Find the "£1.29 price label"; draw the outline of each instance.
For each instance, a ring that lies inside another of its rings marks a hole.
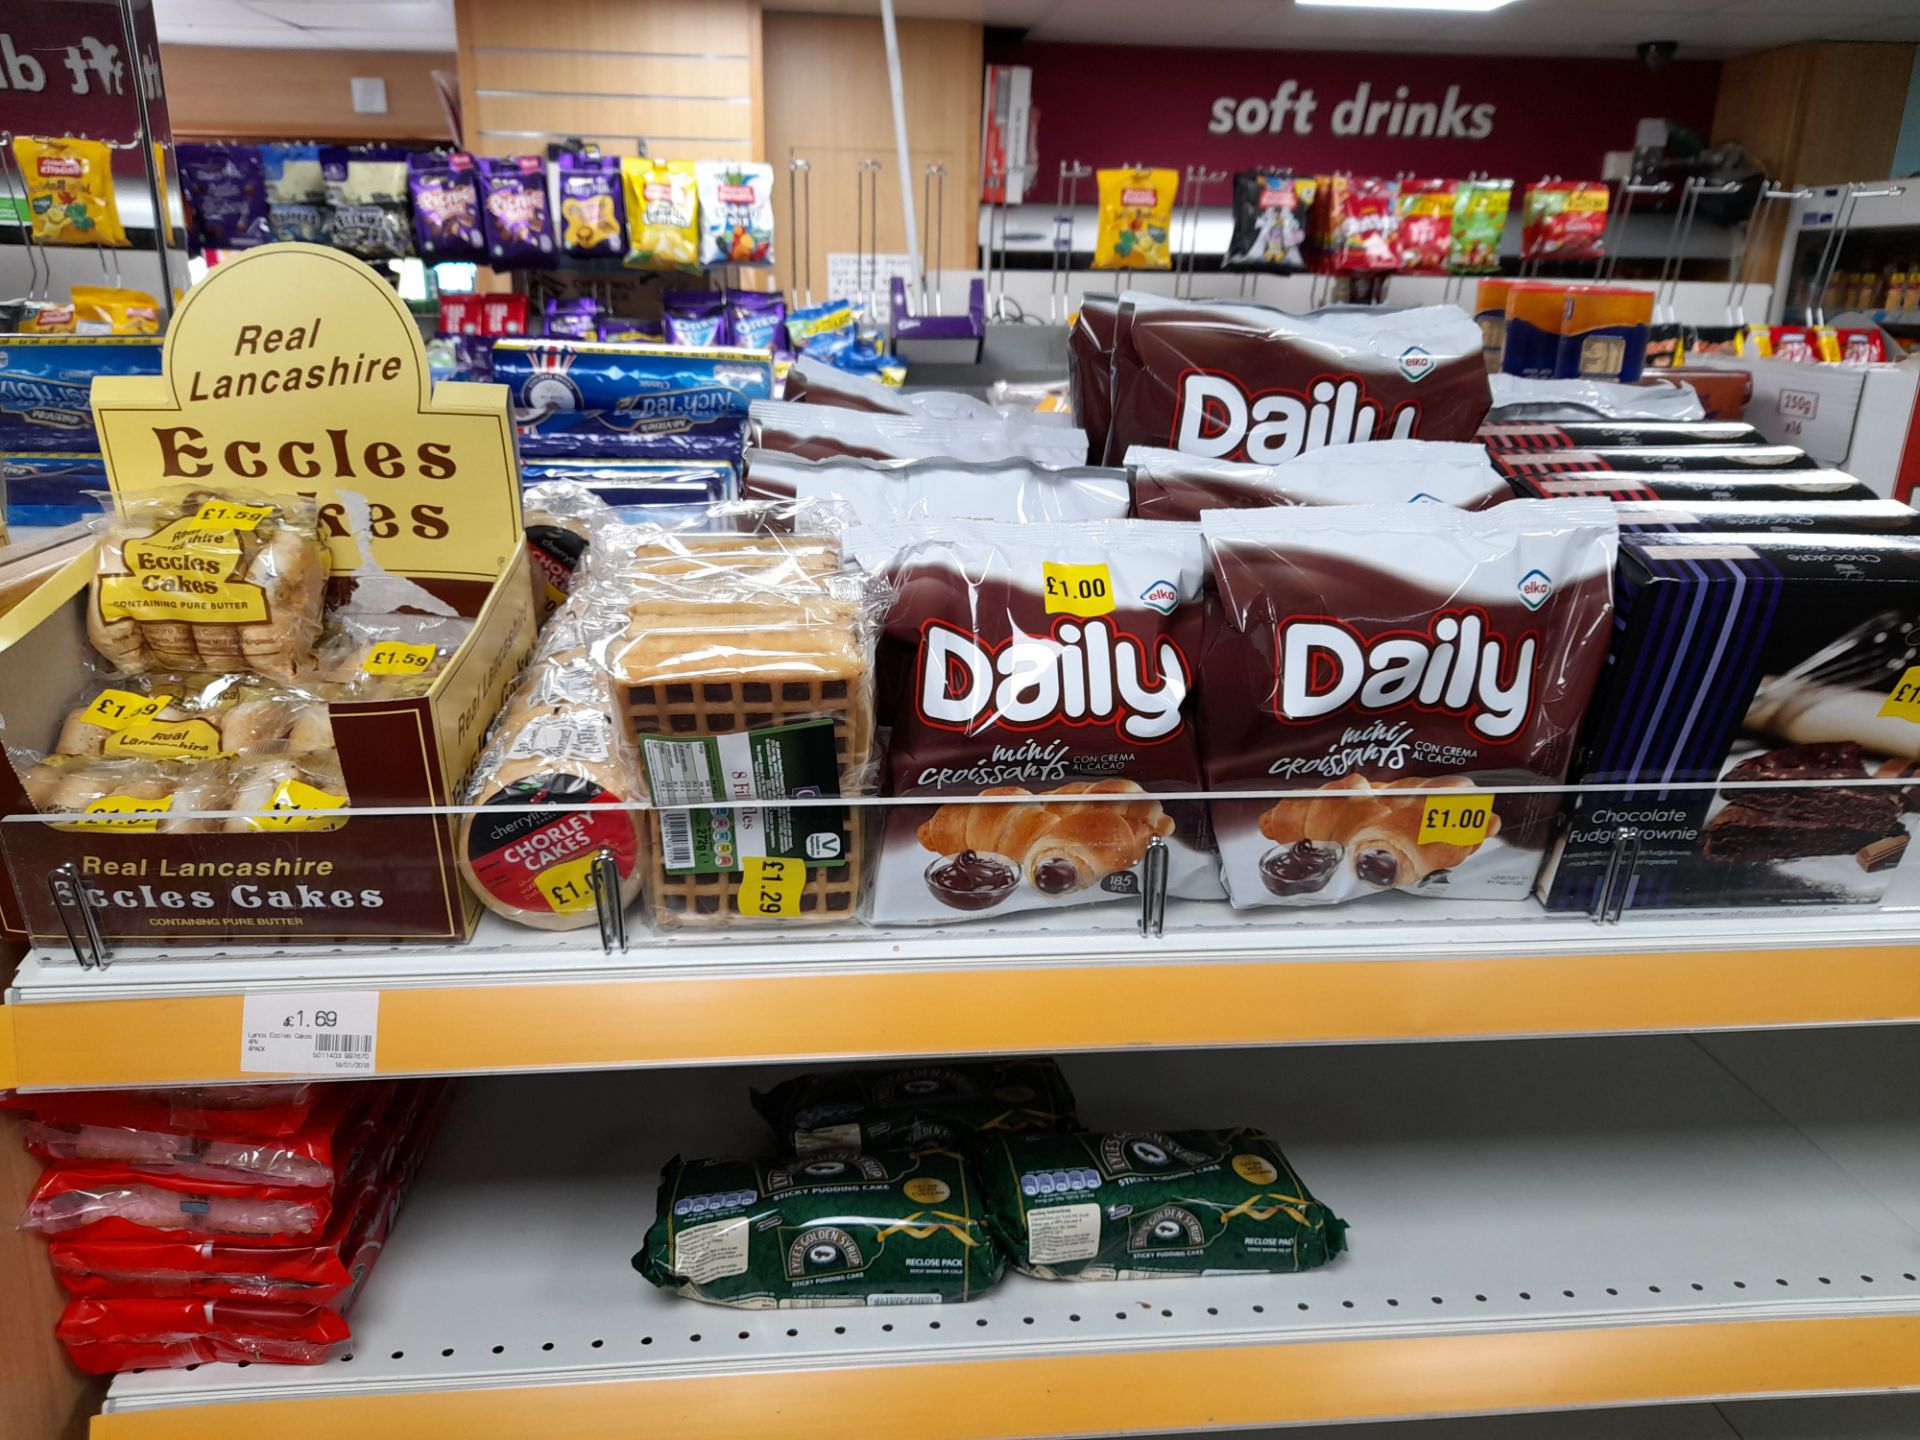
[[[742,914],[784,918],[797,917],[801,912],[801,899],[806,881],[805,865],[801,860],[788,857],[744,856],[740,859],[741,873],[740,908]]]
[[[341,991],[337,992],[283,992],[244,996],[240,1072],[336,1076],[376,1074],[379,998],[378,991]]]

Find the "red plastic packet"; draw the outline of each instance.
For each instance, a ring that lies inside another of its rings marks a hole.
[[[323,1189],[262,1186],[152,1174],[125,1167],[55,1164],[44,1171],[29,1200],[20,1226],[45,1233],[106,1239],[148,1239],[157,1234],[223,1236],[232,1244],[265,1246],[317,1241],[333,1211],[333,1193]]]
[[[75,1091],[44,1095],[16,1095],[6,1098],[6,1108],[29,1112],[45,1122],[155,1130],[212,1137],[283,1136],[302,1128],[329,1087],[307,1083],[284,1084],[243,1084],[163,1090]]]
[[[1601,258],[1611,195],[1607,182],[1557,180],[1536,184],[1526,192],[1522,238],[1522,258],[1583,262]]]
[[[1410,179],[1400,182],[1396,208],[1397,222],[1393,240],[1398,271],[1411,274],[1447,274],[1452,248],[1452,232],[1458,182],[1444,179]]]
[[[1877,328],[1844,328],[1837,331],[1841,362],[1851,364],[1869,364],[1884,363],[1887,359],[1884,336]]]
[[[313,1307],[296,1307],[240,1301],[82,1298],[69,1302],[56,1326],[56,1333],[78,1367],[90,1374],[110,1374],[133,1368],[167,1368],[214,1362],[317,1364],[329,1359],[351,1337],[346,1321],[335,1311]]]
[[[1336,272],[1392,270],[1396,267],[1395,235],[1398,221],[1397,212],[1398,182],[1388,179],[1333,176],[1322,185],[1315,206],[1321,213],[1318,228],[1323,236],[1322,268]]]

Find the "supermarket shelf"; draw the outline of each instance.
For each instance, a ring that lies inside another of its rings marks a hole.
[[[1271,911],[1246,924],[1224,906],[1172,902],[1164,939],[1139,939],[1123,907],[1020,916],[990,925],[928,930],[790,932],[777,938],[639,935],[628,954],[603,954],[590,932],[535,932],[491,918],[470,946],[421,950],[311,947],[121,951],[107,970],[81,970],[68,951],[38,950],[24,962],[4,1009],[0,1081],[25,1089],[215,1081],[238,1075],[243,996],[255,993],[378,990],[381,1074],[479,1073],[857,1057],[1728,1029],[1920,1020],[1920,910],[1902,904],[1867,912],[1668,913],[1605,926],[1523,905],[1385,897],[1362,916],[1336,910]]]
[[[1904,1396],[1846,1397],[1657,1407],[1555,1414],[1547,1427],[1538,1415],[1502,1415],[1406,1422],[1379,1422],[1358,1433],[1350,1427],[1318,1426],[1241,1433],[1236,1440],[1911,1440],[1920,1433],[1920,1397]]]
[[[214,1366],[117,1378],[94,1440],[330,1439],[344,1432],[494,1440],[529,1434],[758,1440],[771,1416],[799,1437],[996,1437],[1135,1433],[1804,1394],[1920,1390],[1920,1232],[1838,1159],[1850,1143],[1869,1153],[1920,1154],[1919,1061],[1910,1031],[1811,1036],[1787,1078],[1814,1111],[1849,1114],[1844,1135],[1781,1115],[1747,1078],[1782,1037],[1653,1037],[1516,1045],[1416,1046],[1082,1057],[1067,1064],[1091,1126],[1262,1123],[1280,1138],[1305,1177],[1353,1225],[1350,1255],[1307,1275],[1074,1285],[1010,1278],[982,1301],[958,1307],[729,1311],[653,1291],[628,1266],[648,1221],[661,1160],[765,1145],[745,1090],[768,1077],[727,1069],[468,1081],[382,1265],[354,1314],[353,1358],[310,1369]]]

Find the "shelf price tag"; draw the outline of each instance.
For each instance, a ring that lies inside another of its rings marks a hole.
[[[806,879],[804,862],[792,857],[742,856],[740,861],[742,880],[740,896],[740,913],[767,917],[794,918],[801,913],[800,905]]]
[[[1429,796],[1425,801],[1418,838],[1418,844],[1478,845],[1486,840],[1492,819],[1492,804],[1488,798],[1463,798],[1450,794]]]
[[[376,1074],[379,992],[372,991],[250,993],[244,997],[240,1072],[340,1076]]]
[[[1877,713],[1881,717],[1897,718],[1920,724],[1920,665],[1908,668],[1893,687]]]
[[[1104,615],[1114,611],[1114,599],[1109,568],[1106,564],[1075,565],[1046,562],[1042,564],[1046,613],[1093,617]]]
[[[540,872],[535,878],[536,886],[557,914],[570,914],[590,911],[595,907],[591,876],[596,853],[590,852],[577,858],[560,863]]]

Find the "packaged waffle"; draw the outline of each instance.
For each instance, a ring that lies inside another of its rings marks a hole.
[[[1131,447],[1124,457],[1137,519],[1196,522],[1208,510],[1315,505],[1437,503],[1469,510],[1485,509],[1513,498],[1511,489],[1479,445],[1462,442],[1387,440],[1315,450],[1278,465],[1260,466],[1144,446]]]
[[[816,501],[843,511],[848,524],[879,524],[927,519],[978,518],[1042,524],[1124,518],[1130,505],[1126,472],[1086,466],[1052,467],[1021,459],[968,463],[946,460],[874,461],[842,456],[813,462],[775,451],[748,450],[742,493],[748,499],[795,499]]]
[[[317,649],[309,687],[335,700],[388,699],[425,693],[470,634],[474,622],[464,617],[340,610],[330,614]]]
[[[1198,789],[1199,765],[1190,709],[1200,633],[1204,563],[1196,527],[1136,521],[1081,522],[1043,528],[974,520],[856,528],[847,538],[850,551],[894,589],[882,642],[882,722],[890,727],[889,792],[898,796],[954,797],[937,805],[889,808],[870,910],[876,923],[932,923],[1137,896],[1146,848],[1156,837],[1169,843],[1169,887],[1175,895],[1219,896],[1200,806],[1156,800],[1152,792]]]
[[[635,268],[700,273],[698,203],[693,161],[628,158],[620,161],[629,237],[624,263]]]
[[[13,153],[23,179],[27,210],[32,226],[33,245],[90,245],[126,248],[129,242],[117,208],[109,147],[101,142],[74,137],[40,138],[17,136],[12,139]]]
[[[946,1063],[897,1069],[836,1071],[797,1077],[751,1096],[754,1107],[769,1124],[783,1150],[803,1157],[825,1151],[879,1152],[956,1145],[986,1134],[1079,1129],[1073,1096],[1056,1063],[1048,1058]]]
[[[655,1217],[633,1266],[653,1284],[695,1300],[752,1309],[957,1303],[977,1298],[998,1282],[1005,1264],[984,1226],[977,1186],[963,1157],[945,1149],[871,1155],[834,1150],[791,1160],[671,1159],[663,1172]]]
[[[712,266],[739,265],[770,265],[774,262],[773,241],[774,224],[772,194],[774,179],[772,167],[763,163],[726,160],[701,160],[694,162],[696,185],[699,197],[700,264]]]
[[[63,1163],[47,1167],[29,1198],[20,1227],[47,1234],[102,1239],[152,1239],[160,1231],[223,1236],[232,1244],[288,1244],[318,1236],[332,1213],[332,1190],[171,1175],[110,1164]]]
[[[1258,269],[1284,273],[1303,269],[1306,223],[1317,184],[1312,177],[1295,177],[1291,172],[1241,171],[1233,176],[1233,231],[1222,266],[1231,269]]]
[[[241,1301],[215,1301],[138,1298],[105,1299],[85,1298],[69,1302],[54,1329],[75,1364],[87,1374],[111,1374],[130,1369],[175,1368],[205,1363],[230,1362],[318,1365],[333,1357],[351,1337],[345,1319],[332,1310]]]
[[[88,605],[88,635],[95,648],[121,670],[138,673],[150,670],[252,672],[289,683],[312,665],[331,561],[311,499],[186,489],[129,499],[106,525]]]
[[[1296,1272],[1322,1266],[1344,1250],[1346,1224],[1314,1198],[1273,1140],[1258,1130],[985,1135],[975,1149],[986,1216],[995,1238],[1016,1270],[1047,1280],[1124,1280]]]
[[[1109,456],[1108,434],[1112,416],[1112,384],[1111,361],[1119,308],[1118,297],[1087,295],[1073,318],[1068,334],[1069,409],[1074,422],[1088,437],[1087,463],[1104,464]],[[1119,451],[1111,456],[1117,461]]]
[[[1180,177],[1174,169],[1141,169],[1098,170],[1096,178],[1099,197],[1098,231],[1091,263],[1093,269],[1170,270],[1173,255],[1169,236],[1172,212]]]
[[[1084,463],[1088,447],[1085,433],[1050,417],[1023,412],[977,419],[942,419],[870,413],[822,405],[754,400],[749,411],[748,443],[757,448],[786,452],[811,461],[843,455],[875,460],[948,459],[979,461],[1022,457],[1045,464],[1076,465]]]
[[[1235,906],[1332,904],[1389,891],[1455,898],[1522,899],[1538,871],[1559,796],[1484,793],[1490,786],[1558,786],[1565,776],[1581,720],[1606,659],[1617,534],[1612,507],[1585,500],[1465,511],[1439,507],[1327,507],[1289,512],[1210,512],[1202,518],[1220,602],[1205,648],[1202,716],[1209,790],[1266,792],[1254,798],[1210,802],[1224,880]]]

